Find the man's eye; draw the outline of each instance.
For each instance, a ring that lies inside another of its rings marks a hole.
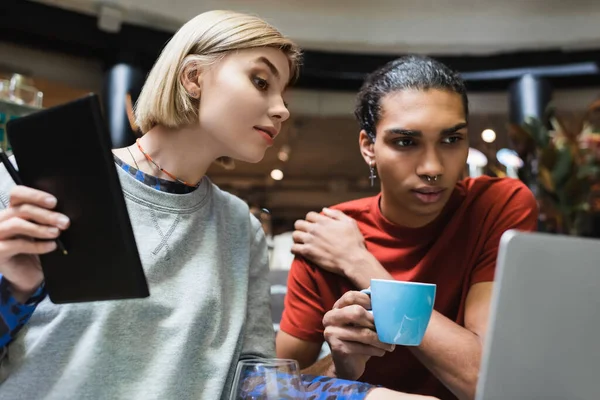
[[[414,143],[413,139],[408,138],[404,138],[395,141],[395,144],[400,147],[408,147],[414,145]]]
[[[459,136],[452,136],[443,139],[443,143],[448,144],[455,144],[461,141],[463,138]]]

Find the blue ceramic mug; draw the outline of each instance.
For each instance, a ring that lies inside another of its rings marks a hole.
[[[435,300],[436,288],[435,284],[389,280],[371,279],[371,287],[362,291],[370,296],[375,325],[379,340],[384,343],[408,346],[416,346],[420,345],[431,317]]]

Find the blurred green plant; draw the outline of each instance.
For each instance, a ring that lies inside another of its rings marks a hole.
[[[542,119],[528,117],[522,125],[513,124],[509,126],[509,135],[519,155],[526,163],[521,177],[527,185],[536,189],[541,211],[557,219],[561,233],[576,234],[579,220],[589,211],[591,186],[600,180],[600,124],[596,122],[600,113],[600,99],[590,105],[583,117],[578,118],[573,116],[569,118],[565,115],[559,115],[551,104],[547,109]]]

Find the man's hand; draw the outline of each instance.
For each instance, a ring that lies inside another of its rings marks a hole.
[[[363,255],[366,250],[364,239],[355,220],[347,216],[343,212],[324,208],[322,214],[314,212],[308,213],[305,220],[298,220],[295,224],[295,230],[292,236],[295,242],[292,248],[292,254],[300,255],[324,269],[339,275],[347,276],[348,271]]]
[[[370,308],[370,299],[368,295],[359,292],[351,291],[344,294],[334,305],[332,310],[325,314],[323,321],[325,338],[331,349],[332,358],[335,366],[335,374],[338,378],[356,380],[364,373],[367,361],[373,356],[380,357],[394,350],[396,346],[382,343],[378,340],[374,325],[374,320],[372,314],[366,310]]]

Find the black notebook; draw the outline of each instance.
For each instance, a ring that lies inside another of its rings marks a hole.
[[[52,303],[68,303],[149,297],[148,288],[133,233],[111,149],[110,137],[102,114],[98,97],[92,94],[81,99],[9,121],[7,125],[7,132],[19,170],[20,177],[24,185],[50,193],[59,200],[56,210],[70,217],[71,225],[69,229],[61,233],[60,239],[68,253],[64,253],[58,250],[40,257],[47,291]]]

